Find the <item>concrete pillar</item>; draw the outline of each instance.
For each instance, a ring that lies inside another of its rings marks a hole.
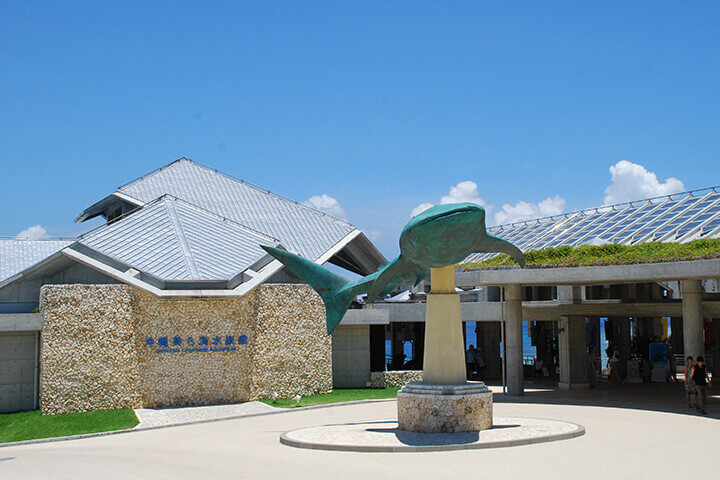
[[[332,339],[332,364],[333,388],[363,388],[368,386],[370,381],[370,325],[339,325],[333,334]]]
[[[427,295],[425,342],[423,373],[423,381],[432,384],[449,385],[462,384],[466,382],[465,350],[464,346],[459,295],[455,292],[455,267],[431,268],[431,292]]]
[[[703,325],[702,302],[702,286],[700,280],[684,280],[681,282],[682,288],[682,304],[683,326],[684,350],[684,356],[692,356],[696,358],[704,355]]]
[[[522,320],[522,289],[520,285],[514,284],[505,286],[505,344],[504,349],[508,394],[519,396],[524,394],[523,363]]]
[[[482,347],[485,362],[487,366],[484,372],[487,379],[500,379],[502,375],[502,366],[499,346],[501,341],[500,322],[477,322],[478,333],[478,346]]]
[[[566,389],[589,388],[588,373],[587,342],[587,328],[584,316],[568,316],[566,317],[560,317],[559,326],[559,339],[558,337],[560,371],[559,388]]]
[[[627,362],[630,358],[632,349],[631,340],[631,320],[627,317],[617,317],[613,318],[618,322],[616,337],[616,341],[619,347],[621,363],[620,366],[620,372],[623,379],[627,377]]]
[[[720,375],[716,377],[717,374],[720,373],[720,319],[714,318],[712,324],[714,341],[713,350],[713,369],[712,373],[713,377],[713,380],[720,379]]]
[[[587,364],[588,380],[591,386],[595,386],[597,377],[602,366],[594,363],[594,360],[600,361],[601,355],[600,329],[601,329],[600,321],[599,317],[588,317],[588,329],[593,334],[588,345]]]
[[[678,354],[684,352],[683,324],[682,317],[672,317],[670,320],[671,329],[672,329],[671,341],[671,345],[674,353]],[[683,364],[685,363],[683,360]]]
[[[553,354],[552,347],[552,341],[547,338],[552,335],[552,322],[537,322],[539,331],[536,348],[537,348],[537,358],[542,360],[545,368],[547,368],[550,374],[554,374]]]

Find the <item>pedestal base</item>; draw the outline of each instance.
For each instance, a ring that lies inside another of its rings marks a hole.
[[[398,424],[399,429],[412,432],[435,433],[474,432],[492,428],[492,393],[483,382],[469,382],[459,385],[437,385],[420,382],[409,382],[397,394]]]

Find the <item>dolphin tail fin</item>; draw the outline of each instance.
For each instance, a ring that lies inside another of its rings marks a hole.
[[[413,262],[400,255],[381,270],[368,292],[368,302],[374,302],[378,297],[383,296],[399,286],[411,283],[416,285],[425,277],[425,272],[417,265]]]
[[[342,319],[350,305],[354,296],[353,291],[347,288],[353,284],[341,276],[329,271],[321,266],[298,255],[280,249],[264,246],[260,246],[269,254],[284,264],[286,268],[310,285],[320,296],[324,303],[326,311],[326,325],[328,334],[332,334]]]
[[[525,267],[525,256],[520,249],[511,243],[498,237],[488,234],[487,237],[483,242],[481,247],[476,251],[479,253],[503,253],[508,255],[515,259],[519,265],[523,268]]]

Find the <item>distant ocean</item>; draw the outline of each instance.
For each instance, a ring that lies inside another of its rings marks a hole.
[[[528,357],[535,357],[536,353],[536,347],[531,344],[531,339],[528,332],[528,322],[523,322],[523,356]],[[466,337],[467,341],[465,346],[466,350],[471,344],[475,345],[475,322],[466,322]],[[412,342],[408,341],[404,343],[404,352],[406,356],[406,361],[412,360]],[[391,350],[391,340],[386,340],[385,345],[386,361],[390,362]],[[501,346],[501,355],[502,353],[502,344]]]

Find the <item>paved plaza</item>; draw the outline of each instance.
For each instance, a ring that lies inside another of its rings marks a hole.
[[[306,409],[292,409],[272,414],[69,441],[0,448],[0,477],[4,480],[18,479],[135,478],[209,478],[220,475],[230,478],[262,479],[267,478],[307,479],[462,478],[469,476],[488,478],[527,478],[640,479],[685,478],[688,474],[688,458],[700,459],[692,471],[693,477],[714,478],[717,473],[716,455],[720,433],[720,399],[715,391],[710,404],[710,417],[699,416],[684,406],[680,387],[676,385],[628,385],[622,387],[569,393],[530,386],[528,394],[520,400],[495,394],[495,414],[499,416],[556,419],[583,425],[588,432],[581,437],[548,443],[495,449],[444,452],[402,453],[356,453],[307,450],[281,445],[278,438],[283,432],[313,426],[394,419],[396,405],[394,400]]]

